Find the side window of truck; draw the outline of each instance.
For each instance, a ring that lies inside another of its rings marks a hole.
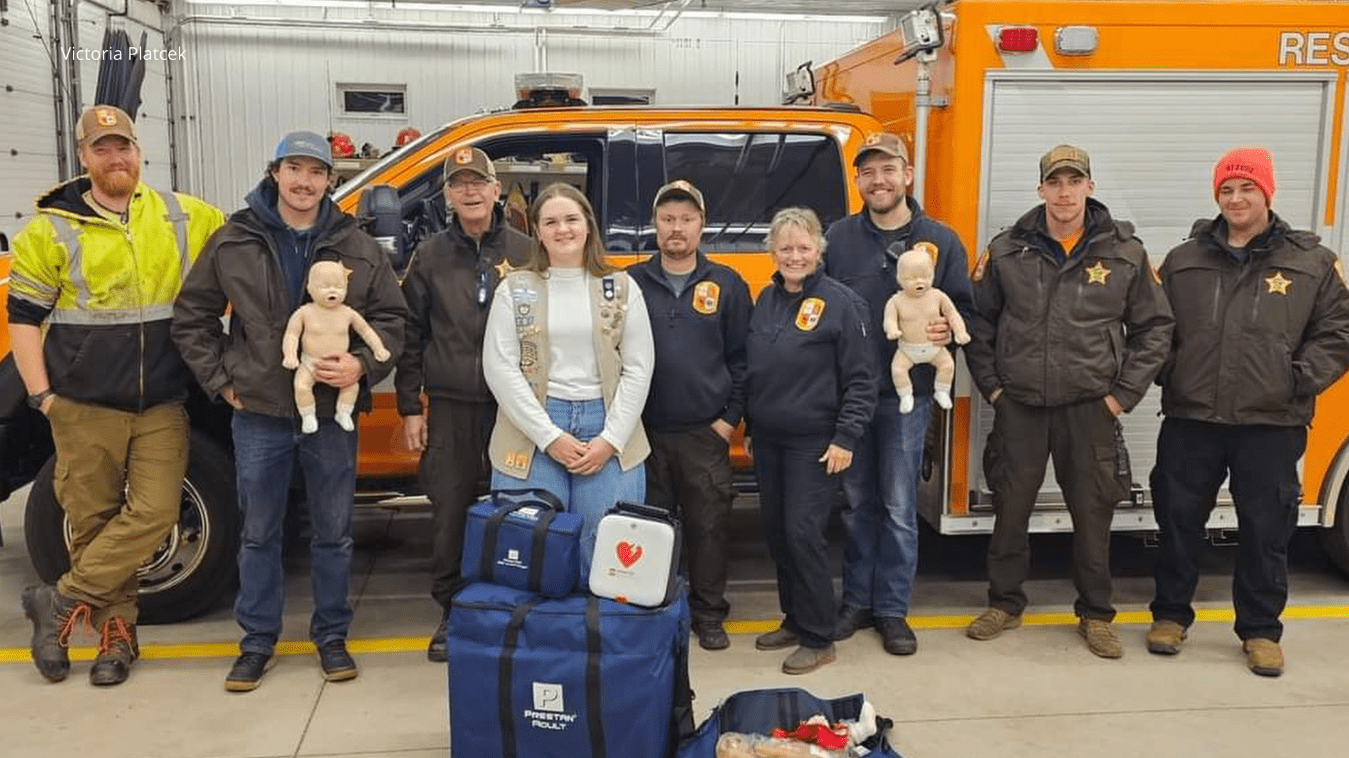
[[[796,206],[814,209],[826,229],[830,223],[847,215],[847,188],[841,148],[831,135],[763,132],[747,133],[687,133],[667,132],[664,137],[667,180],[687,179],[701,190],[708,208],[702,244],[707,252],[762,252],[769,223],[779,209]]]

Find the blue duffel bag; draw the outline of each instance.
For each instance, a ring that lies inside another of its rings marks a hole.
[[[499,585],[473,583],[457,594],[451,605],[447,634],[451,755],[478,758],[663,758],[673,755],[679,739],[692,731],[692,712],[687,669],[689,613],[682,583],[673,603],[660,608],[642,608],[579,593],[555,600]]]
[[[677,752],[677,758],[715,758],[717,741],[722,734],[730,732],[749,734],[770,735],[775,728],[792,729],[815,714],[823,714],[831,724],[843,721],[857,721],[866,698],[861,693],[833,699],[819,698],[800,688],[783,688],[745,691],[733,694],[713,710],[693,736],[683,741]],[[862,744],[869,752],[865,754],[873,758],[903,758],[889,744],[886,733],[893,724],[891,720],[877,716],[876,733]]]
[[[550,492],[540,489],[496,490],[471,506],[467,514],[461,572],[466,581],[483,581],[538,593],[551,597],[563,597],[575,591],[580,579],[580,533],[583,520],[579,514],[566,512],[560,500]]]

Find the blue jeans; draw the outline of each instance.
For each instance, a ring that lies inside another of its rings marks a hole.
[[[528,487],[547,490],[559,498],[569,511],[578,513],[583,519],[581,542],[582,580],[587,580],[595,546],[596,531],[600,518],[618,501],[643,502],[645,495],[645,467],[639,464],[628,471],[622,471],[617,455],[613,456],[600,471],[592,475],[573,475],[542,451],[535,451],[528,476],[522,481],[493,468],[491,483],[492,490]],[[582,442],[587,442],[598,436],[604,427],[605,411],[603,400],[569,401],[548,397],[544,406],[553,423]]]
[[[293,467],[297,459],[304,481],[312,531],[310,569],[314,605],[309,634],[316,646],[345,638],[353,615],[347,598],[353,545],[353,520],[357,434],[343,430],[331,419],[321,419],[317,433],[300,434],[296,420],[235,411],[232,422],[239,502],[242,518],[242,538],[238,561],[240,585],[235,604],[235,616],[245,634],[240,644],[241,651],[271,654],[282,630],[285,593],[282,553],[284,524]]]
[[[871,608],[876,617],[907,617],[918,558],[917,492],[922,454],[932,410],[931,396],[918,396],[912,413],[899,413],[897,396],[887,393],[881,397],[871,423],[858,442],[851,467],[844,474],[845,505],[841,515],[847,537],[843,573],[843,606],[858,609]]]

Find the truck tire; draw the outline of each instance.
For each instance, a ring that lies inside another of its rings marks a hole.
[[[154,624],[184,620],[207,612],[237,580],[236,558],[241,537],[233,465],[230,456],[204,433],[192,431],[189,464],[184,482],[180,519],[152,557],[139,570],[139,623]],[[54,582],[69,569],[69,531],[64,513],[54,494],[55,456],[51,457],[38,474],[29,493],[25,514],[25,535],[31,562],[43,582]]]
[[[1349,576],[1349,490],[1342,489],[1340,500],[1337,511],[1335,523],[1332,527],[1321,530],[1321,539],[1323,547],[1331,563],[1344,575]]]

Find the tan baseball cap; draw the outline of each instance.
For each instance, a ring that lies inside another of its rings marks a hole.
[[[868,135],[853,162],[855,167],[861,164],[869,152],[879,152],[892,157],[897,157],[909,165],[909,158],[906,147],[898,135],[886,132],[881,132]]]
[[[448,182],[454,173],[463,170],[472,171],[489,180],[497,180],[495,167],[492,161],[485,152],[478,148],[464,147],[456,150],[447,157],[444,164],[443,175],[444,182]]]
[[[138,145],[134,123],[128,114],[119,108],[109,105],[95,105],[83,111],[76,127],[76,135],[78,143],[91,145],[107,136],[120,136]]]
[[[671,199],[691,201],[701,213],[706,214],[704,200],[700,191],[692,184],[686,180],[679,179],[668,183],[658,190],[653,201],[653,212],[663,201]]]
[[[1040,179],[1042,183],[1046,180],[1055,172],[1063,168],[1071,168],[1086,177],[1091,178],[1090,160],[1087,151],[1072,145],[1060,144],[1046,153],[1040,160]]]

